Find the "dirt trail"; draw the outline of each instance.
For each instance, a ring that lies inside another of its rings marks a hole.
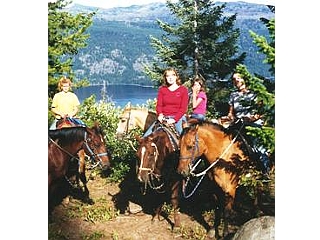
[[[200,215],[204,216],[205,221],[209,222],[209,225],[212,224],[203,212],[204,206],[208,203],[202,202],[189,202],[181,205],[181,228],[176,228],[172,230],[168,221],[163,218],[152,221],[152,214],[146,210],[139,211],[139,206],[134,203],[139,201],[140,194],[131,186],[131,196],[125,198],[130,200],[129,208],[125,207],[127,203],[118,202],[120,197],[122,197],[123,186],[112,183],[106,183],[106,179],[97,176],[88,182],[91,197],[95,203],[94,205],[88,205],[78,200],[71,197],[67,197],[63,199],[62,203],[55,207],[52,216],[52,222],[49,223],[49,239],[68,239],[72,240],[89,239],[108,239],[131,240],[140,240],[193,239],[203,239],[206,235],[205,224],[199,220]],[[111,220],[99,219],[96,217],[103,215],[106,219],[109,213]],[[239,228],[240,224],[231,226],[234,232]],[[169,214],[169,218],[173,222],[173,217]],[[195,211],[199,213],[193,214],[188,214]],[[131,213],[127,210],[134,212],[138,211],[138,213]],[[201,209],[196,208],[202,205]],[[117,197],[118,201],[114,201]]]

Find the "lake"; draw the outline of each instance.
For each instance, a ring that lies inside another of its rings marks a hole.
[[[112,101],[117,106],[124,107],[129,101],[133,105],[139,104],[140,105],[145,104],[148,99],[153,99],[157,97],[158,89],[153,87],[148,86],[132,85],[105,85],[105,89],[107,98],[107,101]],[[74,93],[78,96],[80,102],[82,103],[85,99],[89,97],[93,94],[95,95],[97,101],[102,100],[103,85],[92,85],[94,86],[83,87],[78,89],[74,89]]]

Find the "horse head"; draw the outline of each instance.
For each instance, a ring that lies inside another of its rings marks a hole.
[[[168,138],[167,133],[162,130],[159,130],[154,132],[148,136],[144,138],[136,137],[139,143],[139,146],[136,153],[139,160],[137,168],[137,177],[140,182],[145,184],[145,186],[149,185],[153,189],[159,189],[163,185],[161,177],[165,159],[168,154],[172,151],[172,147],[169,139]]]
[[[84,141],[84,149],[87,155],[88,155],[97,163],[103,168],[101,169],[106,169],[110,167],[110,162],[111,156],[107,149],[104,138],[104,135],[98,123],[95,123],[93,127],[92,128],[86,127],[86,133]]]
[[[126,135],[132,130],[137,127],[144,131],[148,129],[148,128],[157,118],[156,113],[148,110],[149,109],[143,108],[133,108],[129,107],[125,107],[122,113],[119,118],[119,120],[116,131],[116,137],[121,140]]]
[[[152,174],[160,174],[157,168],[156,167],[157,161],[159,158],[159,152],[158,147],[156,143],[158,139],[159,138],[152,135],[154,134],[152,134],[144,138],[141,138],[137,136],[136,137],[139,143],[139,146],[137,150],[136,154],[139,160],[139,162],[137,168],[137,177],[139,181],[143,183],[147,183],[149,180],[149,176]]]
[[[179,145],[180,149],[180,155],[179,162],[177,170],[178,173],[183,175],[185,177],[189,176],[193,165],[194,165],[197,159],[202,155],[205,150],[202,146],[200,140],[199,142],[198,133],[198,124],[195,124],[185,128],[180,139]]]
[[[120,115],[119,120],[116,131],[116,135],[117,139],[122,140],[125,135],[131,130],[134,128],[134,124],[133,120],[134,120],[132,116],[131,115],[132,113],[131,108],[125,108],[122,114]]]

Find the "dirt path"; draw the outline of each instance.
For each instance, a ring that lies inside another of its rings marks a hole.
[[[129,209],[126,205],[128,203],[121,203],[118,199],[122,196],[123,186],[112,183],[107,183],[105,178],[96,175],[94,179],[87,182],[91,198],[96,202],[92,205],[85,204],[81,201],[71,197],[67,197],[63,199],[62,203],[55,207],[52,216],[52,220],[49,224],[49,239],[93,239],[145,240],[186,239],[205,239],[206,235],[206,231],[203,223],[199,218],[200,214],[209,224],[213,224],[209,221],[210,211],[203,211],[206,202],[192,202],[181,206],[181,221],[182,227],[171,230],[171,225],[164,218],[152,220],[151,212],[143,210],[139,211],[140,206],[135,204],[141,196],[134,189],[133,185],[128,187],[133,190],[130,197],[126,196],[129,201]],[[190,215],[189,212],[198,211],[198,215]],[[194,207],[198,206],[203,205],[200,211]],[[234,232],[239,226],[235,225],[232,228]],[[169,219],[174,220],[169,210]]]

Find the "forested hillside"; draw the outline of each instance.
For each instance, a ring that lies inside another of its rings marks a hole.
[[[150,81],[144,74],[142,64],[151,61],[154,57],[154,51],[152,47],[151,49],[149,35],[159,37],[162,33],[155,20],[159,19],[170,23],[173,19],[165,5],[161,3],[156,3],[139,6],[132,6],[123,8],[99,9],[77,5],[76,4],[66,10],[72,13],[87,12],[97,11],[93,24],[89,29],[90,36],[87,48],[81,49],[74,60],[74,69],[78,78],[86,78],[92,83],[101,83],[105,80],[109,84],[138,84],[151,85]],[[231,2],[226,4],[225,13],[227,15],[237,13],[237,17],[236,26],[241,30],[241,36],[239,40],[239,53],[246,52],[247,56],[245,64],[250,72],[257,73],[266,77],[271,77],[268,71],[269,66],[262,63],[265,56],[257,53],[257,47],[252,43],[252,39],[249,34],[249,30],[252,30],[260,35],[268,36],[268,32],[265,26],[259,19],[262,17],[269,19],[274,17],[274,13],[271,12],[267,6],[242,2],[232,3]]]

